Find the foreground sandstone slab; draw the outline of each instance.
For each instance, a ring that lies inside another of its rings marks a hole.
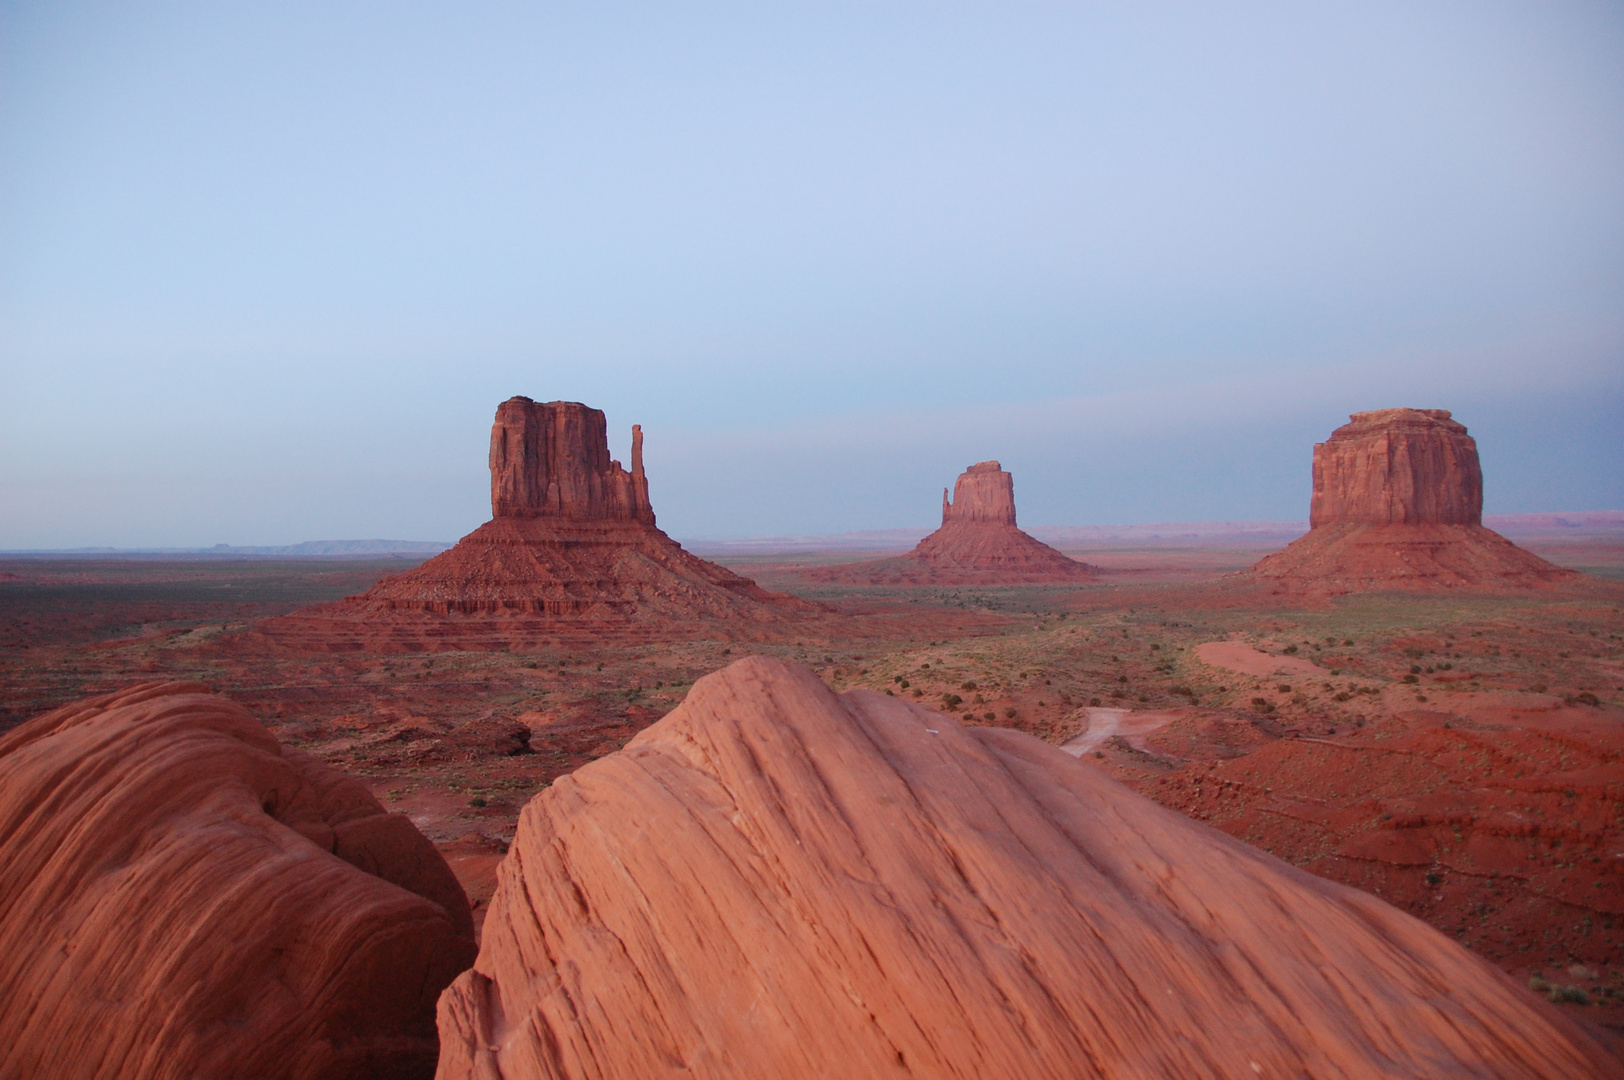
[[[1370,896],[1317,879],[1140,797],[1055,748],[1010,730],[963,728],[950,718],[869,690],[836,696],[804,668],[752,657],[699,681],[684,704],[617,752],[558,781],[525,809],[488,915],[479,960],[440,998],[441,1080],[555,1077],[1563,1077],[1624,1075],[1589,1036],[1438,933]]]
[[[433,1011],[437,994],[472,960],[474,945],[468,904],[445,862],[408,819],[386,813],[364,788],[308,755],[282,746],[240,706],[194,683],[146,684],[47,713],[0,738],[0,1076],[67,1078],[300,1078],[407,1077],[432,1073],[436,1052]]]

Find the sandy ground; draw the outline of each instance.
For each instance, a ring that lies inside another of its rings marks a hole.
[[[1122,573],[1092,585],[989,588],[834,589],[798,584],[793,563],[760,561],[759,581],[829,604],[845,616],[840,637],[812,631],[768,645],[713,639],[632,643],[564,641],[513,651],[257,656],[214,647],[259,619],[358,591],[404,563],[136,563],[22,560],[0,563],[0,728],[91,693],[156,678],[194,678],[240,699],[285,742],[311,751],[369,784],[385,805],[409,815],[446,855],[482,915],[522,806],[556,778],[617,748],[680,701],[695,679],[752,650],[806,664],[836,690],[871,688],[946,711],[967,723],[1015,727],[1062,747],[1158,801],[1309,870],[1382,896],[1526,981],[1533,977],[1583,990],[1594,1004],[1564,1009],[1624,1029],[1624,790],[1624,586],[1602,573],[1566,590],[1512,597],[1370,595],[1297,606],[1241,588],[1228,573],[1234,553],[1167,549],[1118,552]],[[530,743],[517,751],[510,735],[522,716]],[[1594,562],[1610,551],[1592,544],[1573,554]]]

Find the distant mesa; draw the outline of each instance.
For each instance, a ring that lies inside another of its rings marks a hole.
[[[1059,749],[1017,731],[976,727],[872,690],[835,694],[804,667],[753,656],[697,681],[684,703],[617,751],[557,780],[526,807],[499,873],[477,960],[439,999],[440,1080],[589,1076],[731,1078],[876,1077],[1262,1077],[1619,1076],[1619,1066],[1587,1031],[1436,930],[1368,894],[1318,878],[1146,799]]]
[[[404,573],[384,579],[360,595],[262,624],[261,631],[283,642],[318,649],[421,647],[469,648],[504,647],[528,635],[642,629],[680,635],[702,625],[747,637],[787,615],[818,614],[818,605],[759,588],[753,581],[690,554],[656,527],[644,466],[642,427],[632,428],[631,470],[609,456],[605,413],[575,402],[539,403],[520,395],[498,406],[490,440],[492,519],[458,542],[453,548]]]
[[[1355,414],[1314,449],[1310,533],[1253,566],[1249,573],[1282,585],[1335,594],[1380,589],[1531,588],[1576,577],[1574,572],[1559,568],[1520,548],[1482,525],[1483,479],[1475,441],[1447,410],[1395,408]]]
[[[1098,569],[1072,559],[1017,528],[1012,476],[995,460],[974,464],[957,478],[951,498],[943,489],[942,526],[905,555],[808,571],[812,579],[875,585],[941,585],[968,584],[988,585],[1057,583],[1095,580]]]
[[[143,684],[64,707],[23,724],[0,739],[0,1076],[136,1080],[189,1077],[260,1077],[290,1080],[432,1076],[437,1056],[435,999],[475,956],[474,929],[466,896],[445,861],[405,815],[387,813],[362,784],[276,739],[241,706],[194,683]]]

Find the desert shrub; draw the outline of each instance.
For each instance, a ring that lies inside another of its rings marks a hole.
[[[1345,691],[1337,693],[1333,699],[1339,702],[1344,702],[1351,699],[1352,695]]]
[[[994,712],[988,711],[983,714],[983,719],[990,722],[995,720],[996,716]]]
[[[956,708],[963,700],[960,696],[954,693],[948,692],[943,694],[943,702],[946,707],[950,709]]]
[[[1442,880],[1442,876],[1435,872],[1430,872],[1424,877],[1429,886],[1437,886]]]
[[[960,689],[968,691],[974,691],[979,687],[975,681],[966,681],[961,684]]]
[[[1600,699],[1594,693],[1588,692],[1582,692],[1574,696],[1573,700],[1577,703],[1593,706],[1600,706]]]
[[[1197,696],[1195,691],[1190,687],[1180,684],[1171,687],[1170,692],[1175,695],[1187,697],[1193,699]]]
[[[1125,675],[1120,675],[1118,681],[1124,684],[1128,682],[1128,677],[1124,674]]]
[[[1089,705],[1092,707],[1099,707],[1101,704],[1101,699],[1097,697],[1093,697],[1089,699]]]
[[[1589,1005],[1591,1000],[1587,992],[1583,989],[1575,985],[1558,986],[1552,985],[1548,995],[1551,1001],[1557,1003],[1572,1003],[1582,1005]]]
[[[1287,654],[1294,654],[1299,651],[1298,646],[1294,644],[1285,647],[1283,652]]]
[[[1544,693],[1547,689],[1547,685],[1542,682],[1538,682],[1531,684],[1527,689],[1536,693]]]
[[[906,679],[899,679],[898,681],[900,689],[908,689],[911,685],[910,681]]]
[[[1403,678],[1403,682],[1407,684],[1416,684],[1420,681],[1416,674],[1406,674]]]
[[[916,687],[912,691],[913,696],[917,698],[922,696],[922,690]]]
[[[1005,710],[1005,717],[1012,720],[1017,714],[1017,710],[1013,707],[1007,707]]]
[[[1408,672],[1413,675],[1418,675],[1422,672],[1422,668],[1418,665],[1414,665],[1412,664]]]
[[[1275,707],[1273,703],[1264,698],[1258,697],[1252,698],[1252,705],[1255,710],[1260,712],[1267,713],[1275,711]]]
[[[482,808],[487,806],[487,801],[484,797],[475,795],[468,802],[468,806],[476,808]]]
[[[1293,688],[1288,684],[1283,683],[1278,685],[1278,692],[1284,694],[1290,694]]]
[[[1353,639],[1349,638],[1345,638],[1343,642],[1343,646],[1353,646],[1355,643]]]

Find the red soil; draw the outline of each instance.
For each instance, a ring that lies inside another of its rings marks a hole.
[[[1552,565],[1481,525],[1419,524],[1343,524],[1317,527],[1282,551],[1263,558],[1249,572],[1279,592],[1295,591],[1331,595],[1380,590],[1527,590],[1575,580],[1575,572]]]

